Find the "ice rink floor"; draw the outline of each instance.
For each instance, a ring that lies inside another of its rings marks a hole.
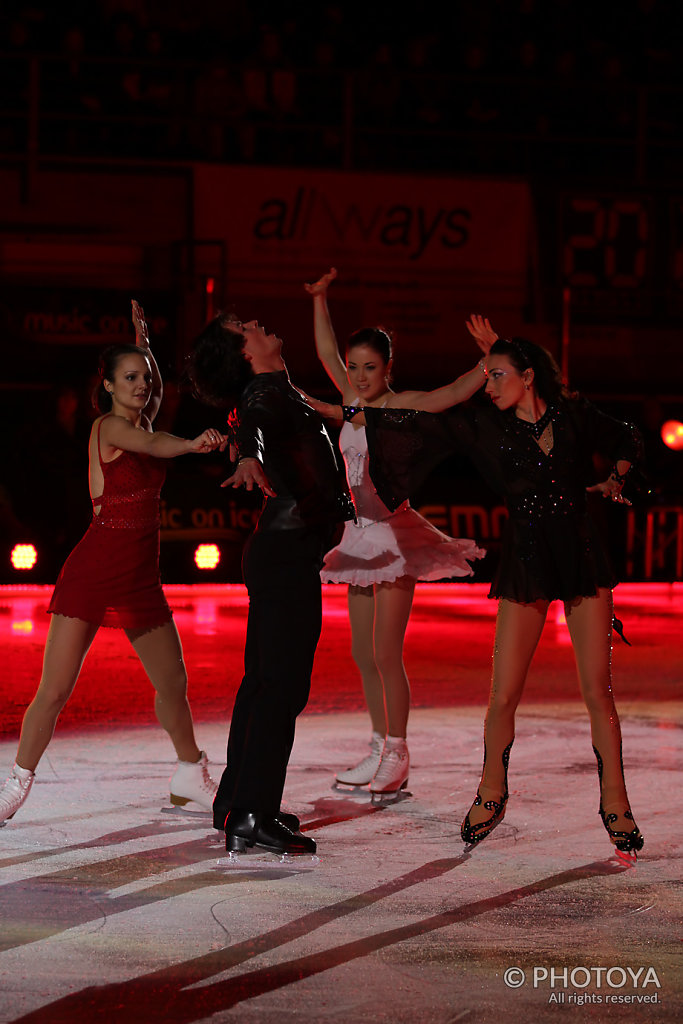
[[[368,795],[333,791],[333,772],[361,757],[369,733],[349,652],[343,588],[325,588],[325,620],[309,710],[300,718],[285,799],[318,842],[319,859],[283,863],[251,856],[230,865],[208,814],[171,812],[167,782],[173,766],[169,741],[153,721],[149,688],[120,633],[102,631],[39,772],[30,800],[0,832],[0,1021],[139,1024],[220,1021],[427,1024],[515,1021],[672,1021],[681,1019],[680,890],[682,835],[679,813],[683,585],[618,587],[618,611],[633,647],[614,646],[615,690],[622,718],[625,768],[632,806],[646,844],[635,867],[617,860],[598,816],[598,784],[585,710],[579,700],[566,628],[552,611],[522,705],[510,765],[510,798],[505,822],[479,847],[468,853],[459,838],[459,823],[477,790],[495,608],[482,587],[458,584],[419,586],[405,651],[416,703],[410,724],[410,795],[390,807],[372,807]],[[218,776],[224,763],[229,708],[239,679],[246,607],[241,587],[167,588],[186,651],[198,736]],[[3,724],[0,769],[4,774],[13,761],[19,720],[39,675],[49,590],[0,588]]]

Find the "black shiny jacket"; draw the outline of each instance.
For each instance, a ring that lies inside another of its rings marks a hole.
[[[286,371],[257,374],[244,391],[239,404],[228,419],[229,435],[240,458],[254,457],[262,463],[265,473],[277,496],[266,497],[257,529],[290,529],[341,522],[355,517],[354,509],[344,474],[337,461],[334,447],[321,418],[306,402],[291,384]]]

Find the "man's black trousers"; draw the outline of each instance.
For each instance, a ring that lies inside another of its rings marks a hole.
[[[214,826],[222,830],[228,811],[232,808],[273,815],[279,811],[288,763],[294,739],[296,718],[307,704],[314,657],[322,622],[320,570],[323,558],[331,543],[331,528],[324,526],[318,529],[312,528],[256,531],[248,541],[243,558],[243,573],[249,596],[249,608],[244,663],[245,673],[235,700],[227,747],[227,763],[214,804]]]

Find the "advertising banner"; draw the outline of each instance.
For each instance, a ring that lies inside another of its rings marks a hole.
[[[258,318],[285,338],[307,336],[306,347],[293,356],[301,370],[311,358],[310,321],[302,282],[314,280],[334,264],[340,273],[331,295],[334,320],[341,335],[364,324],[381,323],[397,332],[400,385],[408,371],[418,373],[421,382],[432,376],[436,386],[444,370],[438,365],[425,366],[424,359],[473,351],[462,322],[471,312],[499,312],[505,320],[518,320],[528,299],[533,233],[529,187],[525,183],[395,175],[201,166],[195,168],[195,234],[198,241],[225,239],[227,277],[221,298],[243,319]],[[217,272],[210,262],[211,246],[206,246],[206,276]]]

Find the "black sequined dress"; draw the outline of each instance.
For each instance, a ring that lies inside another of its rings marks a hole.
[[[586,487],[594,481],[593,457],[597,452],[613,462],[622,459],[634,462],[640,457],[640,436],[635,428],[604,414],[584,398],[562,398],[550,410],[554,446],[546,455],[529,426],[510,411],[500,411],[494,407],[468,407],[435,414],[396,409],[365,408],[370,455],[370,474],[380,496],[389,508],[396,508],[446,456],[454,452],[468,455],[490,486],[503,496],[509,514],[498,569],[488,596],[527,603],[542,599],[553,600],[595,595],[599,587],[613,587],[616,579],[587,507]]]

